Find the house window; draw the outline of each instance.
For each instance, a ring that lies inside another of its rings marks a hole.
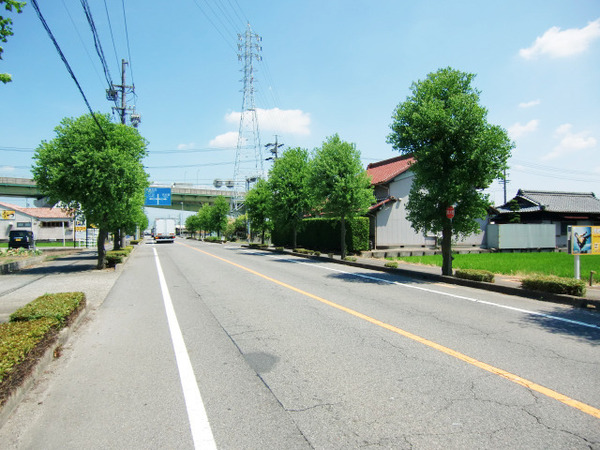
[[[17,222],[17,228],[31,228],[32,225],[31,222]]]
[[[70,227],[69,226],[69,222],[65,222],[61,221],[59,222],[41,222],[40,226],[44,228],[54,228],[58,227],[62,228],[63,226],[66,228]]]

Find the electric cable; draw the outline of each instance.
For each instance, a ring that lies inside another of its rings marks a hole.
[[[107,138],[107,136],[99,122],[89,103],[81,86],[63,53],[54,36],[40,10],[38,5],[37,0],[32,0],[31,2],[35,11],[43,26],[54,45],[60,57],[80,92],[89,111],[93,119],[104,137]]]

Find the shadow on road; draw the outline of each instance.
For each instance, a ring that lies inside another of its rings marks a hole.
[[[579,310],[575,309],[557,309],[548,315],[575,322],[581,322],[582,324],[567,322],[544,316],[534,315],[528,315],[523,319],[527,322],[542,327],[551,333],[569,336],[579,340],[591,343],[594,345],[600,345],[600,315],[596,313]]]
[[[50,261],[46,261],[36,266],[22,269],[18,272],[14,272],[14,275],[48,275],[64,273],[70,273],[83,272],[92,270],[96,270],[97,260],[97,254],[94,252],[83,252],[78,254],[61,257]]]

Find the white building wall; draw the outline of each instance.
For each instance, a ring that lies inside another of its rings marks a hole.
[[[33,231],[35,240],[50,241],[63,241],[63,236],[66,241],[73,241],[73,221],[69,219],[45,219],[41,220],[33,217],[22,212],[15,210],[14,219],[2,220],[0,214],[0,240],[4,241],[8,240],[9,230],[22,229]],[[67,222],[67,226],[63,228],[62,226],[52,227],[46,227],[41,224],[43,223],[60,222]],[[8,210],[13,211],[12,209],[0,206],[0,210]],[[31,224],[27,227],[25,224]]]
[[[441,233],[438,240],[435,235],[426,235],[415,232],[407,218],[407,214],[406,207],[414,175],[412,172],[408,171],[400,175],[389,184],[389,194],[397,199],[397,201],[386,205],[376,214],[376,247],[381,248],[390,247],[413,246],[435,246],[436,242],[441,244]],[[480,227],[481,233],[468,236],[463,239],[456,242],[458,245],[481,246],[485,243],[485,231],[487,220],[478,220]]]

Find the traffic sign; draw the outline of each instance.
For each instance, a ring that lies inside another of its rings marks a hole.
[[[455,215],[455,210],[454,206],[448,206],[446,209],[446,215],[448,219],[453,219],[453,218]]]
[[[145,206],[171,206],[171,188],[163,187],[148,187],[145,191]]]

